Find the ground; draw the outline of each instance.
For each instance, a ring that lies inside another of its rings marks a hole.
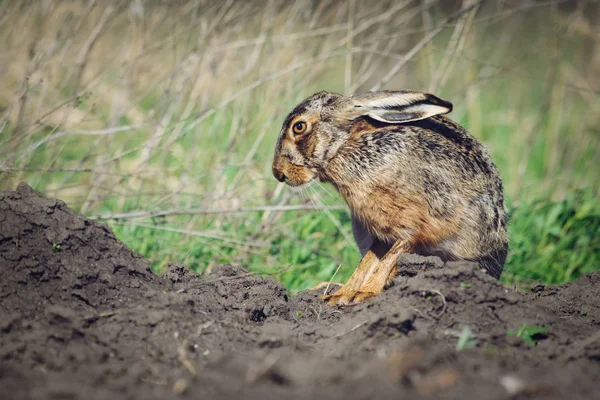
[[[59,200],[45,198],[24,184],[15,191],[0,192],[0,389],[4,399],[204,398],[217,399],[233,398],[266,399],[301,398],[341,399],[396,398],[498,399],[517,398],[595,398],[600,371],[600,273],[589,274],[572,283],[557,287],[537,286],[525,294],[503,286],[471,263],[442,263],[439,259],[407,256],[400,259],[402,272],[390,289],[371,301],[353,307],[337,308],[328,306],[319,299],[322,292],[308,291],[289,297],[284,287],[273,279],[256,276],[237,266],[223,265],[202,279],[182,265],[173,265],[163,277],[153,274],[147,261],[118,241],[109,228],[75,213]]]

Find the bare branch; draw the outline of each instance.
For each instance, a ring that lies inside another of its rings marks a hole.
[[[379,90],[393,78],[412,58],[432,40],[445,28],[451,23],[483,2],[482,0],[470,4],[469,6],[463,8],[448,18],[436,28],[428,34],[420,41],[408,52],[405,55],[382,79],[373,86],[371,90],[375,91]]]
[[[120,132],[138,129],[142,127],[147,126],[147,124],[140,124],[138,125],[127,125],[110,128],[99,130],[87,130],[65,131],[59,132],[48,136],[29,146],[22,154],[26,154],[30,153],[35,150],[42,145],[48,142],[67,136],[79,135],[90,136],[102,136],[114,134]]]
[[[108,6],[105,10],[97,24],[94,28],[91,34],[83,45],[77,61],[78,70],[73,92],[76,93],[80,84],[82,80],[85,69],[88,61],[88,57],[90,52],[96,43],[105,26],[105,25],[113,11],[112,6]]]

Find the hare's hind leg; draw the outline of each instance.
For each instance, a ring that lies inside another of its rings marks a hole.
[[[332,294],[323,296],[322,298],[328,301],[328,304],[333,305],[339,304],[344,305],[350,304],[358,291],[364,283],[368,281],[377,268],[381,260],[388,251],[390,246],[377,241],[376,241],[364,255],[356,269],[351,276],[346,284],[341,288]]]
[[[373,271],[371,275],[361,286],[355,294],[352,301],[355,303],[359,303],[382,292],[390,279],[395,273],[397,269],[396,264],[400,254],[411,252],[413,247],[411,242],[407,240],[398,240],[382,258]]]

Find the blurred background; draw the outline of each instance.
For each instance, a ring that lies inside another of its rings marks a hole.
[[[430,91],[455,104],[451,117],[487,144],[503,176],[510,215],[510,252],[503,279],[506,284],[559,283],[600,268],[600,1],[549,1],[400,0],[388,1],[202,1],[132,1],[0,0],[0,189],[13,189],[23,180],[47,196],[60,198],[77,211],[109,224],[122,241],[151,260],[154,269],[160,273],[171,262],[181,262],[198,271],[207,271],[217,263],[237,263],[278,278],[294,291],[325,281],[345,281],[359,261],[345,205],[332,187],[316,183],[298,192],[278,183],[270,174],[274,144],[286,114],[302,99],[322,89],[347,94],[377,89],[409,89]]]

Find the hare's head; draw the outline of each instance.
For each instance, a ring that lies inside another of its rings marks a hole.
[[[309,182],[319,176],[329,162],[343,145],[351,142],[354,135],[360,135],[381,125],[398,124],[429,118],[434,115],[445,114],[452,110],[452,104],[427,93],[411,91],[379,91],[349,97],[329,92],[319,92],[300,103],[285,119],[276,147],[272,170],[275,177],[281,182],[285,182],[291,186],[297,186]]]

